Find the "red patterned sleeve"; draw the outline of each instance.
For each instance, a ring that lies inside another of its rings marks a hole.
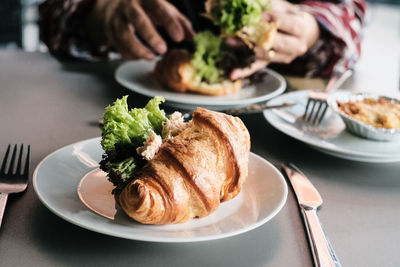
[[[298,58],[287,66],[279,65],[276,67],[283,72],[299,75],[312,76],[329,77],[337,64],[343,63],[349,67],[357,61],[361,52],[361,48],[362,30],[364,25],[367,9],[366,4],[364,0],[321,1],[314,0],[308,0],[301,2],[300,7],[305,11],[313,15],[317,20],[320,26],[321,34],[320,38],[312,48],[303,56]]]

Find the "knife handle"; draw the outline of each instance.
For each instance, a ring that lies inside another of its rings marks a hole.
[[[315,266],[320,267],[334,266],[335,267],[342,267],[335,253],[333,248],[328,239],[323,229],[320,221],[317,215],[317,210],[314,208],[302,207],[302,214],[303,214],[308,236],[310,241],[311,248],[314,260]]]
[[[8,194],[6,193],[0,193],[0,229],[1,227],[2,221],[6,205],[8,197]]]

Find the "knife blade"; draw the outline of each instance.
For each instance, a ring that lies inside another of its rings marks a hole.
[[[341,265],[332,246],[327,237],[323,229],[320,221],[317,215],[317,211],[323,203],[322,198],[317,190],[308,179],[297,167],[292,164],[282,164],[282,167],[288,178],[295,194],[302,214],[308,237],[312,253],[315,266],[319,267],[332,266],[339,267]]]
[[[277,105],[272,105],[265,103],[254,104],[249,106],[247,106],[240,108],[235,108],[223,110],[221,110],[221,112],[226,113],[230,115],[235,115],[248,114],[257,113],[261,112],[265,110],[276,109],[286,108],[295,105],[294,103],[285,103],[287,102]]]
[[[288,107],[294,106],[296,104],[292,103],[284,103],[276,105],[270,105],[266,103],[262,103],[258,104],[254,104],[252,105],[239,108],[236,108],[221,110],[218,111],[224,113],[231,115],[239,115],[257,113],[267,110],[273,109],[276,110]],[[191,120],[193,115],[194,110],[193,110],[183,114],[184,121],[187,122]]]

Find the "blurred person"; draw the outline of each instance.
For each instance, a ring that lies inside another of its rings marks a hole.
[[[165,53],[170,45],[175,45],[193,37],[195,32],[213,27],[212,23],[202,16],[204,12],[204,1],[174,0],[169,1],[163,0],[48,0],[40,5],[40,31],[41,39],[52,53],[60,57],[71,57],[89,60],[97,60],[108,59],[111,51],[117,52],[125,59],[133,60],[138,59],[153,60],[156,55]],[[312,0],[300,1],[270,0],[272,9],[262,15],[267,21],[277,21],[279,28],[272,45],[273,53],[266,56],[256,51],[258,58],[250,68],[232,70],[231,79],[246,77],[268,65],[284,73],[305,76],[313,76],[328,77],[332,72],[336,63],[351,58],[351,64],[357,60],[361,51],[361,37],[366,11],[365,0],[342,0],[322,1]]]

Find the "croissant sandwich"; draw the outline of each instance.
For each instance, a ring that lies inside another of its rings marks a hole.
[[[109,180],[114,184],[115,188],[113,192],[117,202],[124,212],[133,219],[144,224],[162,224],[181,223],[196,218],[204,217],[217,210],[221,202],[229,200],[239,194],[248,174],[248,161],[250,146],[250,136],[243,122],[238,118],[222,113],[199,108],[193,113],[193,119],[189,122],[185,123],[180,113],[176,112],[167,118],[163,110],[159,110],[159,105],[163,100],[162,96],[153,99],[142,109],[127,109],[127,97],[123,97],[107,108],[104,117],[104,124],[102,134],[102,146],[105,151],[99,167],[108,174]]]
[[[194,38],[194,46],[193,51],[182,49],[170,49],[156,65],[154,72],[159,81],[174,91],[183,92],[189,91],[209,95],[219,96],[236,92],[244,85],[242,80],[230,81],[229,76],[233,69],[249,67],[255,60],[254,46],[262,47],[266,51],[270,50],[274,36],[277,31],[277,24],[273,22],[268,22],[262,18],[262,12],[268,10],[269,6],[268,1],[258,0],[237,0],[233,1],[223,0],[208,0],[205,5],[206,11],[205,16],[211,20],[221,31],[220,37],[209,31],[200,32]]]
[[[205,16],[209,18],[213,23],[221,28],[222,36],[237,36],[250,47],[258,46],[267,51],[271,49],[272,41],[278,28],[276,22],[268,22],[262,18],[262,13],[270,9],[270,4],[269,0],[207,0],[205,4],[206,13]]]

